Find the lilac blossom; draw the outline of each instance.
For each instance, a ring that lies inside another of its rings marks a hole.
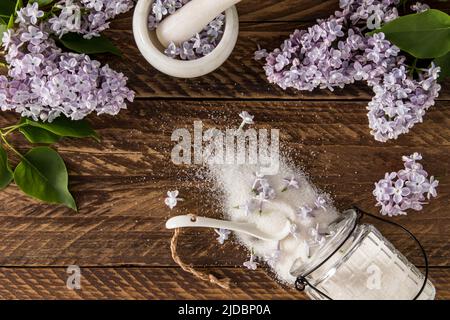
[[[61,0],[56,3],[53,15],[48,22],[53,33],[60,37],[70,32],[82,34],[87,39],[99,36],[101,32],[109,28],[109,21],[118,15],[129,11],[134,5],[133,0]]]
[[[412,5],[411,6],[411,10],[416,11],[414,12],[420,13],[425,11],[431,8],[426,4],[420,3],[422,2],[418,2]]]
[[[310,220],[311,217],[313,217],[313,213],[312,215],[313,209],[307,205],[303,205],[305,206],[300,206],[298,211],[297,212],[297,216],[302,220]]]
[[[436,189],[439,184],[439,180],[435,180],[434,176],[431,176],[428,180],[423,183],[423,189],[427,194],[427,199],[430,199],[431,197],[435,197],[437,196],[437,192]]]
[[[284,178],[283,181],[285,183],[285,187],[283,188],[281,192],[283,192],[287,191],[287,190],[292,188],[297,189],[299,189],[299,184],[298,180],[294,177],[290,177],[292,178]]]
[[[298,237],[298,225],[292,222],[290,225],[289,232],[293,237],[297,239]]]
[[[258,265],[259,264],[255,261],[255,257],[253,253],[251,253],[249,261],[245,261],[243,264],[244,266],[250,270],[256,270]]]
[[[433,106],[441,88],[437,82],[438,74],[441,68],[432,66],[431,68],[423,72],[420,76],[422,80],[417,80],[409,78],[405,66],[393,67],[389,72],[383,74],[383,80],[373,86],[374,97],[367,107],[368,110],[369,126],[376,140],[384,142],[390,139],[396,139],[401,134],[407,133],[415,124],[423,122],[423,117],[427,109]]]
[[[314,204],[316,209],[321,209],[326,210],[326,208],[325,206],[327,203],[326,199],[322,196],[318,196],[315,201]]]
[[[44,12],[40,10],[39,11],[39,6],[37,2],[34,3],[29,5],[25,7],[20,9],[17,13],[16,23],[29,24],[37,25],[38,19],[42,18],[44,16]]]
[[[281,242],[279,241],[278,240],[276,249],[271,253],[270,254],[265,256],[265,259],[268,265],[272,267],[274,267],[276,263],[277,263],[281,256]]]
[[[38,120],[51,122],[59,116],[63,115],[73,120],[79,120],[91,113],[116,115],[119,111],[126,108],[126,101],[133,101],[134,93],[126,87],[127,79],[124,75],[113,70],[107,65],[103,66],[97,61],[84,54],[68,53],[63,52],[56,44],[46,23],[33,24],[33,17],[40,17],[42,11],[35,11],[35,3],[28,5],[20,10],[18,26],[5,33],[2,40],[3,46],[6,51],[5,59],[9,68],[7,76],[0,76],[0,95],[2,102],[1,111],[13,110],[25,117],[29,117],[36,121]]]
[[[370,36],[366,35],[365,29],[373,29],[398,17],[396,6],[398,0],[341,0],[340,5],[341,10],[324,20],[318,20],[317,24],[305,30],[296,30],[280,47],[267,55],[264,69],[269,82],[274,83],[284,89],[289,88],[305,91],[311,91],[317,88],[333,90],[358,81],[366,81],[375,94],[368,106],[369,127],[375,139],[382,142],[392,139],[397,139],[399,135],[407,133],[414,125],[423,121],[423,117],[438,96],[441,86],[436,82],[441,68],[432,65],[428,70],[413,69],[418,73],[417,78],[412,78],[409,67],[404,65],[406,58],[399,54],[400,50],[386,39],[382,32]],[[416,5],[418,12],[426,8],[421,5]]]
[[[243,128],[246,124],[251,125],[249,124],[254,124],[254,120],[253,122],[254,116],[250,114],[246,111],[242,111],[239,115],[242,119],[242,121],[238,129],[238,131],[242,130]]]
[[[257,49],[254,53],[254,60],[258,60],[257,61],[267,57],[268,55],[267,49],[261,49],[261,48],[259,44],[257,45]]]
[[[254,174],[255,178],[253,183],[252,186],[252,191],[256,192],[263,182],[263,181],[268,180],[265,177],[265,175],[258,172],[257,172],[255,173]]]
[[[178,198],[179,192],[178,190],[173,190],[175,191],[169,191],[167,192],[167,196],[165,199],[165,203],[171,210],[177,205],[178,201],[183,201],[183,199],[182,198]]]
[[[223,34],[225,22],[225,14],[220,14],[198,33],[188,40],[180,44],[170,43],[168,47],[164,50],[164,53],[171,58],[185,60],[192,60],[200,58],[212,52],[221,40]],[[157,0],[153,2],[151,12],[148,18],[148,29],[151,31],[155,30],[159,24],[166,16],[174,13],[185,4],[191,0]]]
[[[406,210],[410,209],[418,211],[422,209],[426,200],[437,196],[437,189],[439,182],[432,176],[428,179],[428,173],[423,168],[421,164],[416,161],[421,161],[422,157],[418,152],[411,155],[402,157],[404,164],[404,169],[398,172],[386,173],[384,178],[375,183],[375,189],[373,193],[377,201],[377,206],[381,206],[381,214],[390,216],[401,215],[406,215]]]
[[[217,241],[222,245],[223,245],[225,241],[229,239],[229,235],[231,234],[231,231],[226,229],[214,229],[214,231],[218,234]]]

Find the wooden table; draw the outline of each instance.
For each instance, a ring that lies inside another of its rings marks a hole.
[[[57,145],[70,171],[70,186],[80,209],[78,213],[54,205],[44,205],[25,196],[14,185],[0,193],[0,299],[304,299],[304,295],[277,283],[267,270],[246,271],[241,267],[248,255],[239,245],[229,242],[222,246],[217,244],[212,231],[184,230],[180,240],[180,255],[185,261],[219,276],[227,276],[234,282],[230,292],[194,278],[180,269],[172,260],[169,247],[172,232],[164,229],[165,220],[172,215],[190,213],[219,217],[221,213],[215,199],[205,192],[207,183],[195,175],[198,168],[174,166],[170,160],[171,134],[174,128],[191,128],[194,120],[202,120],[207,127],[239,125],[238,113],[244,109],[255,115],[258,127],[281,128],[281,142],[296,164],[303,167],[317,186],[334,195],[336,206],[342,209],[354,204],[375,213],[372,185],[388,171],[396,171],[402,166],[401,156],[417,152],[423,153],[425,169],[440,179],[438,195],[423,211],[392,219],[412,230],[423,243],[429,254],[432,278],[437,289],[437,299],[450,298],[450,210],[449,205],[450,181],[450,86],[446,83],[435,106],[428,111],[423,124],[416,125],[410,133],[388,143],[375,142],[369,132],[365,106],[372,95],[370,89],[360,83],[332,93],[324,90],[307,93],[281,89],[267,82],[261,64],[251,59],[258,44],[269,49],[277,47],[296,28],[303,28],[311,24],[315,18],[329,16],[337,7],[337,0],[261,0],[244,2],[238,6],[241,30],[237,46],[229,60],[215,73],[193,80],[179,80],[161,74],[148,65],[136,49],[131,30],[131,13],[117,19],[108,33],[124,53],[124,58],[109,57],[103,60],[129,76],[129,84],[137,93],[137,100],[118,116],[93,116],[89,119],[102,137],[101,143],[90,140],[65,140]],[[373,222],[408,258],[419,266],[423,265],[420,254],[414,243],[398,230]],[[81,290],[66,289],[67,265],[80,265],[82,274]],[[171,212],[164,204],[166,191],[178,188],[186,201]],[[14,123],[19,117],[12,113],[1,113],[0,126]],[[435,6],[450,12],[449,3],[435,2]],[[24,141],[17,137],[16,144]]]

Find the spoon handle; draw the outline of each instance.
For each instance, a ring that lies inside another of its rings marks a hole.
[[[280,240],[286,236],[286,231],[279,234],[269,234],[260,230],[253,224],[249,223],[235,222],[222,220],[203,217],[199,217],[190,215],[180,215],[182,216],[171,217],[166,223],[166,229],[172,229],[186,227],[200,227],[220,229],[225,229],[238,232],[244,233],[262,240]]]

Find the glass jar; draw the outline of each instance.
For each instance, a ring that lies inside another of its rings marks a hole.
[[[305,291],[310,298],[316,300],[323,300],[328,299],[313,288],[316,288],[333,299],[358,300],[411,300],[417,295],[421,288],[425,278],[423,274],[398,251],[373,225],[367,224],[355,225],[357,218],[357,213],[353,210],[347,210],[341,218],[330,226],[330,238],[311,258],[309,263],[295,262],[291,270],[291,274],[296,277],[305,276],[312,286],[306,286]],[[432,300],[435,296],[435,288],[429,279],[417,300]],[[332,255],[327,261],[322,262]]]

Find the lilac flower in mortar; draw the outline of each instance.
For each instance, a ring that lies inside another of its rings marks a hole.
[[[283,192],[284,192],[291,188],[298,189],[299,189],[299,184],[298,180],[294,177],[289,178],[284,178],[283,181],[285,183],[285,187],[280,191]]]
[[[180,54],[180,49],[174,44],[176,43],[170,42],[168,46],[165,50],[164,53],[168,56],[173,58]]]
[[[243,264],[247,269],[252,270],[256,270],[258,265],[259,264],[255,261],[255,257],[253,253],[253,251],[250,256],[250,257],[249,261],[245,261]]]
[[[222,245],[223,245],[225,241],[229,239],[229,235],[231,234],[231,231],[226,229],[214,229],[214,231],[218,234],[217,241]]]
[[[254,124],[254,120],[253,122],[254,116],[250,114],[246,111],[242,111],[239,115],[242,119],[242,122],[239,127],[237,131],[241,131],[246,124],[251,125],[249,124]]]
[[[155,16],[157,20],[161,20],[163,16],[167,14],[168,12],[167,8],[165,6],[161,0],[156,0],[152,8],[152,11]]]
[[[175,191],[169,191],[168,190],[167,195],[169,197],[165,198],[165,203],[171,210],[177,205],[178,201],[182,201],[185,199],[179,198],[178,199],[179,191],[177,190],[173,190]]]
[[[179,54],[181,59],[184,60],[191,60],[195,59],[195,54],[193,46],[193,44],[187,41],[186,41],[182,43]]]

